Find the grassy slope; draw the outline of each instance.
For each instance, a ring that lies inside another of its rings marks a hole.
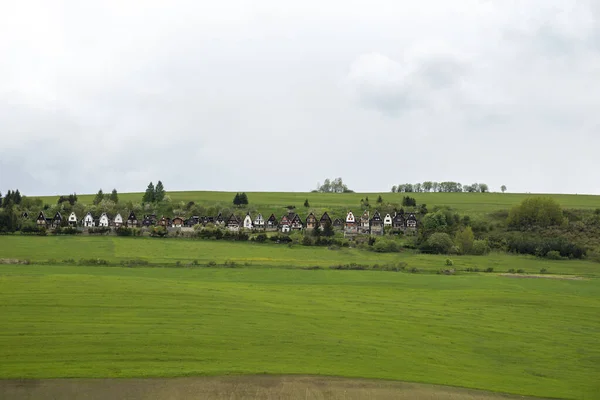
[[[312,271],[269,269],[191,269],[74,267],[66,266],[0,266],[0,318],[3,327],[0,336],[0,377],[9,378],[175,376],[241,373],[314,374],[393,379],[461,386],[529,395],[570,398],[594,398],[600,388],[600,346],[596,338],[600,327],[600,287],[597,281],[566,281],[539,279],[512,279],[487,275],[441,276],[352,271]]]
[[[328,267],[334,265],[353,263],[370,265],[396,263],[400,261],[406,262],[409,268],[415,267],[426,270],[435,271],[445,267],[445,261],[449,256],[417,254],[411,252],[382,254],[354,249],[330,250],[324,247],[313,247],[295,246],[291,248],[286,245],[266,244],[239,242],[146,238],[129,238],[110,236],[83,236],[79,237],[65,236],[30,237],[24,236],[0,236],[0,258],[28,259],[34,262],[46,262],[51,259],[59,263],[67,259],[101,259],[116,263],[127,260],[142,259],[154,264],[174,265],[178,261],[185,265],[195,260],[202,264],[212,261],[222,264],[226,261],[233,261],[241,265],[284,267],[308,267],[315,266]],[[509,269],[522,269],[529,273],[537,273],[544,267],[551,273],[572,274],[587,276],[600,276],[600,264],[586,261],[554,261],[507,254],[492,254],[488,256],[453,256],[454,268],[463,269],[470,267],[483,270],[491,266],[497,272],[505,272]]]
[[[351,209],[356,211],[360,209],[360,200],[368,196],[372,207],[376,209],[376,202],[378,195],[382,196],[385,203],[401,203],[404,194],[398,193],[358,193],[336,194],[278,192],[248,192],[250,206],[264,213],[275,212],[279,214],[289,205],[293,205],[302,211],[304,202],[307,198],[312,208],[319,210]],[[418,204],[426,203],[428,207],[439,206],[449,206],[462,212],[474,214],[479,213],[486,213],[501,209],[507,209],[519,203],[525,198],[531,196],[540,196],[534,194],[488,193],[413,193],[409,196],[415,197]],[[198,204],[209,206],[219,203],[230,206],[234,196],[232,192],[213,192],[192,191],[188,192],[168,192],[173,202],[186,202],[193,201]],[[555,194],[551,195],[565,208],[580,209],[591,209],[600,208],[600,196],[590,195],[576,195]],[[142,197],[142,193],[124,193],[119,195],[120,202],[132,201],[139,202]],[[90,205],[95,195],[78,195],[80,201]],[[46,202],[55,204],[58,196],[41,197]]]

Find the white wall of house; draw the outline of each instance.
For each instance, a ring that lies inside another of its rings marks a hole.
[[[346,219],[346,222],[351,222],[351,223],[355,222],[355,218],[352,212],[348,212]]]
[[[384,226],[392,226],[392,218],[390,214],[386,214],[385,218],[384,219]]]
[[[73,223],[77,223],[77,218],[75,213],[73,212],[69,215],[68,222],[72,224]]]
[[[253,227],[252,219],[251,219],[250,215],[246,215],[244,219],[243,225],[245,229],[252,229]]]
[[[101,227],[108,227],[109,225],[109,219],[105,212],[100,217],[98,226]]]
[[[114,222],[115,226],[121,226],[123,224],[123,220],[121,215],[119,214],[118,213],[115,217]]]
[[[281,231],[282,233],[286,233],[290,232],[290,226],[286,224],[285,224],[281,226]]]
[[[264,225],[264,220],[262,215],[260,214],[258,214],[258,215],[254,221],[254,225],[260,226]]]
[[[92,216],[89,212],[84,218],[84,224],[83,222],[84,227],[93,227],[94,225],[94,221]]]

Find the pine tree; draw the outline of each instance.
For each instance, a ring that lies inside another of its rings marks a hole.
[[[304,203],[304,207],[309,208],[310,206],[308,199],[306,199]]]
[[[240,195],[240,204],[243,205],[247,205],[249,204],[247,194],[244,192],[243,191]]]
[[[114,202],[115,204],[118,203],[118,194],[116,189],[113,189],[110,195],[110,200]]]
[[[378,205],[379,204],[383,203],[383,199],[381,195],[380,194],[377,200]]]
[[[241,204],[240,199],[241,196],[240,193],[236,193],[236,194],[233,200],[233,204],[237,206],[239,206]]]
[[[152,182],[150,182],[146,190],[142,200],[143,203],[150,203],[154,202],[154,197],[155,193],[154,186]]]
[[[17,189],[15,193],[14,194],[14,204],[21,204],[22,197],[18,189]]]
[[[162,182],[159,180],[156,186],[154,193],[154,201],[159,202],[163,200],[165,196],[165,191]]]
[[[327,221],[323,229],[323,235],[327,237],[330,237],[335,235],[335,233],[331,222]]]
[[[322,231],[319,224],[317,224],[313,230],[313,232],[312,232],[314,237],[320,237],[322,232]]]
[[[0,191],[0,207],[2,207],[2,194]]]
[[[100,189],[96,195],[93,201],[94,206],[95,205],[98,205],[104,199],[104,195],[102,189]]]

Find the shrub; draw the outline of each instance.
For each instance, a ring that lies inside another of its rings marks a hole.
[[[218,264],[214,261],[211,261],[207,263],[207,267],[216,267],[217,265]]]
[[[544,274],[548,272],[549,271],[545,268],[543,268],[540,270],[540,274]]]
[[[399,243],[392,239],[379,239],[373,244],[372,250],[379,253],[386,253],[397,252],[401,251],[401,247]]]
[[[445,265],[448,266],[453,266],[453,261],[451,259],[447,258],[445,261]]]
[[[493,267],[489,267],[485,269],[484,272],[489,273],[494,272],[494,268]]]
[[[313,240],[307,235],[305,235],[302,240],[302,244],[305,246],[312,246],[313,244]]]
[[[418,273],[421,271],[415,267],[412,267],[410,270],[411,273]]]
[[[526,272],[522,269],[519,269],[515,272],[520,273],[524,273]]]
[[[429,238],[426,243],[426,248],[432,252],[440,254],[446,254],[450,251],[453,246],[453,241],[447,233],[437,232],[432,234]]]
[[[165,226],[154,226],[150,228],[150,236],[155,237],[162,237],[160,238],[167,236],[168,232]]]
[[[508,273],[514,273],[517,271],[513,268],[512,268],[508,270]]]
[[[472,254],[477,255],[485,255],[489,253],[490,251],[490,247],[487,241],[485,240],[475,240],[473,243],[472,250]]]
[[[553,251],[548,251],[546,254],[546,258],[553,260],[560,260],[562,259],[561,255],[559,251],[551,250]]]
[[[561,224],[563,220],[563,213],[561,208],[557,201],[550,197],[531,197],[523,200],[520,205],[513,207],[510,211],[507,220],[509,227],[516,229],[528,229],[534,227],[547,227]]]
[[[268,238],[266,234],[262,233],[260,234],[259,234],[255,237],[255,241],[259,243],[265,243]]]

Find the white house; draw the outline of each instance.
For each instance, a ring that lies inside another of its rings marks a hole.
[[[281,227],[281,232],[284,233],[289,233],[290,231],[290,225],[286,224],[282,224]]]
[[[353,213],[351,212],[353,211],[349,211],[346,218],[346,223],[355,223],[355,218]]]
[[[265,222],[263,218],[262,214],[259,213],[255,219],[253,224],[255,229],[259,229],[261,230],[265,228]]]
[[[75,213],[73,211],[68,218],[68,224],[73,227],[77,226],[77,217]]]
[[[386,216],[384,218],[384,227],[391,227],[392,225],[392,218],[390,214],[386,214]]]
[[[252,230],[253,228],[253,224],[252,219],[249,213],[245,216],[243,223],[244,230],[245,229]]]
[[[93,227],[94,225],[94,221],[93,217],[89,211],[84,218],[83,225],[85,227]]]
[[[123,225],[123,221],[122,217],[119,212],[115,217],[114,220],[114,224],[117,228]]]
[[[109,225],[109,219],[106,213],[102,213],[99,220],[98,226],[101,227],[108,227]]]

